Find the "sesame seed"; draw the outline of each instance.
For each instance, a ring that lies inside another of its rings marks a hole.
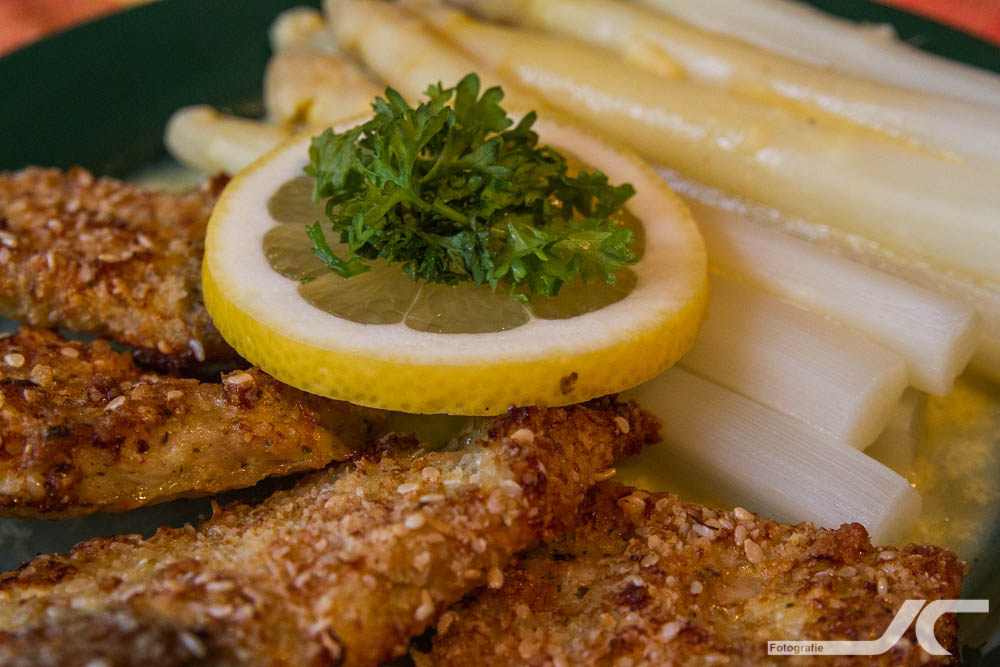
[[[25,362],[25,358],[22,354],[18,353],[11,353],[4,356],[4,362],[8,365],[14,368],[19,368],[23,366]]]
[[[885,596],[888,592],[888,582],[887,578],[883,576],[879,576],[877,580],[877,591],[880,596]]]
[[[763,561],[764,557],[762,548],[755,542],[752,539],[746,538],[743,543],[744,550],[747,558],[751,563],[759,563]]]
[[[669,642],[679,634],[683,627],[683,623],[679,621],[672,621],[663,625],[660,632],[661,639],[665,642]]]
[[[443,614],[439,620],[437,628],[437,632],[441,634],[445,633],[457,619],[458,615],[454,612],[448,611]]]
[[[434,503],[443,501],[447,498],[442,494],[426,494],[419,497],[419,502],[426,504]]]
[[[47,385],[53,380],[53,371],[50,366],[43,364],[36,364],[32,369],[29,375],[31,381],[38,385],[43,386]]]
[[[699,595],[703,590],[703,584],[699,581],[693,581],[690,585],[690,591],[692,595]]]
[[[892,560],[896,558],[899,552],[892,550],[887,550],[879,553],[877,559],[881,561]]]
[[[105,408],[106,411],[114,410],[120,407],[124,404],[126,400],[124,396],[118,396],[109,402]]]
[[[522,486],[515,481],[510,479],[505,479],[500,482],[501,489],[509,496],[514,497],[522,493]]]
[[[425,568],[430,562],[432,558],[431,552],[427,551],[423,551],[413,557],[413,564],[416,568],[421,569]]]
[[[248,373],[241,371],[236,371],[223,378],[223,382],[226,384],[236,386],[242,386],[253,382],[253,377]]]
[[[737,525],[734,531],[734,540],[737,545],[742,545],[747,537],[747,530],[745,526],[741,524],[742,525]]]
[[[533,431],[522,427],[511,434],[511,439],[521,445],[533,444],[535,435]]]
[[[397,487],[397,492],[401,494],[406,494],[411,493],[415,491],[419,488],[419,485],[415,483],[405,483]]]
[[[433,601],[428,591],[425,588],[421,593],[421,605],[415,610],[414,617],[416,621],[421,622],[429,620],[433,614],[435,609]]]
[[[64,347],[60,349],[61,355],[70,358],[79,358],[79,351],[72,347]]]
[[[646,504],[645,499],[634,493],[620,499],[618,502],[619,506],[628,514],[637,514],[643,512]]]
[[[343,654],[342,646],[334,639],[329,630],[325,630],[319,634],[320,640],[334,664],[338,664]]]
[[[179,633],[179,638],[182,644],[197,658],[204,658],[206,655],[205,647],[197,637],[187,631]]]
[[[158,341],[156,346],[159,352],[163,354],[168,354],[172,351],[170,345],[164,340]]]
[[[650,567],[656,564],[659,560],[659,556],[656,554],[650,553],[643,558],[640,563],[641,567]]]
[[[425,523],[425,518],[423,514],[418,512],[410,515],[405,519],[404,524],[405,528],[413,530],[422,527]]]
[[[150,249],[154,246],[152,242],[146,235],[139,233],[136,239],[139,244],[145,248]]]
[[[495,590],[502,588],[504,581],[504,576],[498,567],[494,566],[489,571],[487,575],[487,583],[490,588]]]
[[[614,420],[617,426],[619,431],[623,434],[628,434],[630,431],[630,424],[625,418],[620,416],[616,416]]]
[[[601,482],[606,481],[612,478],[617,472],[615,468],[608,468],[604,470],[597,472],[594,476],[595,482]]]
[[[421,474],[422,478],[432,483],[437,481],[440,477],[440,471],[436,467],[432,466],[428,466],[422,469]]]
[[[10,232],[0,231],[0,242],[5,246],[12,248],[16,248],[18,244],[17,240]]]
[[[692,527],[693,532],[702,537],[706,538],[710,538],[714,536],[716,532],[706,525],[695,523]]]
[[[204,362],[206,358],[204,347],[201,342],[196,339],[191,339],[188,341],[188,345],[198,362]]]
[[[754,519],[754,515],[745,509],[741,507],[737,507],[733,509],[733,513],[738,520],[743,521],[750,521]]]
[[[54,250],[50,250],[46,252],[46,262],[49,270],[54,270],[56,267],[56,256]]]
[[[168,401],[173,401],[181,399],[183,396],[183,392],[176,390],[169,390],[165,396]]]

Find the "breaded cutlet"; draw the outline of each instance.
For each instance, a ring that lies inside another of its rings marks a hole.
[[[131,536],[86,541],[64,556],[43,556],[0,578],[0,665],[67,666],[95,664],[136,665],[376,665],[405,651],[411,638],[435,623],[438,614],[477,586],[503,586],[502,571],[515,553],[561,534],[574,519],[589,485],[607,475],[607,465],[658,438],[659,423],[633,405],[607,398],[561,408],[511,408],[508,414],[486,422],[484,434],[459,439],[443,451],[426,451],[414,439],[388,435],[377,447],[345,465],[308,475],[291,490],[279,492],[257,505],[230,505],[196,527],[161,530],[149,540]]]
[[[847,524],[836,530],[816,529],[810,524],[789,525],[763,519],[743,509],[721,511],[686,502],[671,494],[645,492],[609,482],[594,486],[580,510],[581,524],[564,536],[527,553],[503,572],[504,587],[472,595],[440,618],[430,656],[416,655],[418,664],[442,667],[474,665],[655,665],[672,666],[793,664],[850,665],[912,665],[953,662],[952,656],[931,656],[920,649],[911,626],[898,644],[882,656],[767,656],[768,640],[875,640],[885,631],[905,599],[957,599],[965,568],[953,552],[934,546],[874,547],[860,524]],[[956,653],[956,617],[950,613],[939,620],[935,633],[942,646]]]
[[[145,189],[110,178],[97,178],[80,167],[65,171],[32,167],[13,173],[0,173],[0,316],[16,319],[31,327],[60,328],[108,338],[135,348],[142,359],[163,367],[185,367],[206,361],[233,360],[237,357],[213,326],[201,297],[201,265],[207,219],[226,179],[211,179],[204,186],[176,194]]]
[[[227,373],[218,384],[143,373],[127,354],[114,351],[106,342],[81,343],[67,340],[54,333],[21,328],[16,334],[0,337],[0,516],[24,518],[66,518],[99,511],[116,512],[175,498],[210,495],[227,489],[249,487],[266,477],[320,468],[335,460],[342,461],[373,439],[373,425],[381,420],[381,412],[309,394],[283,384],[256,369]]]

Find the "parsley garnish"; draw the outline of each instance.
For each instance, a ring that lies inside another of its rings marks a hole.
[[[366,260],[381,258],[399,264],[410,279],[450,284],[466,281],[503,288],[526,300],[524,285],[531,293],[555,297],[563,284],[579,276],[586,284],[598,279],[614,285],[616,269],[638,261],[630,246],[634,233],[616,226],[610,218],[635,192],[631,185],[612,186],[600,171],[569,176],[565,158],[552,148],[538,145],[538,136],[531,129],[537,114],[529,112],[516,126],[499,104],[504,92],[496,86],[479,95],[480,83],[477,75],[469,73],[454,89],[432,84],[425,93],[429,99],[413,109],[392,87],[373,103],[374,118],[341,134],[329,129],[313,139],[306,172],[315,178],[314,199],[326,201],[326,212],[333,231],[349,248],[349,257],[339,258],[329,245],[319,221],[306,228],[315,253],[332,271],[347,278],[369,269]]]

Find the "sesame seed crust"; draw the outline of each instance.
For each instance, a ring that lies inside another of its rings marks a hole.
[[[427,452],[415,439],[391,434],[348,464],[309,475],[292,488],[255,505],[237,504],[218,511],[196,528],[162,529],[147,541],[135,536],[90,540],[64,556],[43,556],[0,578],[0,664],[62,665],[127,656],[114,664],[151,666],[165,651],[185,651],[188,664],[309,665],[376,665],[405,651],[411,637],[436,624],[439,614],[473,588],[491,583],[506,588],[500,573],[515,553],[564,532],[598,471],[658,438],[659,423],[630,404],[601,399],[565,408],[512,408],[506,415],[487,422],[472,438],[458,438],[453,448]],[[74,627],[100,628],[86,633],[86,641],[67,640]],[[513,434],[526,427],[536,435],[531,443],[514,441]],[[629,434],[621,435],[615,417],[629,421]],[[417,485],[412,492],[398,492],[405,485]]]
[[[252,485],[266,477],[320,468],[335,460],[344,460],[368,441],[379,412],[307,394],[279,382],[256,369],[228,374],[222,383],[207,383],[143,373],[128,355],[114,351],[106,342],[83,343],[66,340],[54,333],[22,329],[14,335],[0,339],[0,357],[16,355],[25,362],[16,367],[0,367],[0,516],[23,518],[65,518],[100,511],[122,511],[179,497],[201,496]]]
[[[96,178],[81,167],[63,171],[30,167],[14,173],[0,173],[0,301],[0,315],[40,328],[62,327],[112,339],[135,348],[144,361],[164,367],[187,367],[205,360],[231,360],[236,356],[212,325],[201,298],[200,273],[207,219],[226,179],[219,178],[180,194],[152,191],[109,178]]]
[[[965,567],[953,553],[937,547],[911,545],[901,549],[872,546],[863,526],[848,523],[836,530],[815,529],[811,524],[788,525],[762,519],[743,509],[729,513],[686,502],[671,494],[644,492],[606,481],[594,487],[580,510],[581,525],[564,536],[529,552],[504,571],[505,582],[501,590],[484,590],[454,607],[446,627],[439,627],[430,655],[415,655],[418,665],[669,665],[673,666],[791,664],[812,664],[816,657],[776,658],[767,656],[767,640],[873,640],[882,634],[905,599],[957,599]],[[911,627],[897,645],[882,657],[822,656],[822,665],[908,665],[948,663],[954,658],[923,653]],[[945,615],[935,628],[940,644],[956,653],[956,616]]]

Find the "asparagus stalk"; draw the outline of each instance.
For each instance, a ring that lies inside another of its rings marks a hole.
[[[610,0],[524,0],[512,3],[493,0],[451,0],[487,18],[504,20],[574,38],[608,50],[637,66],[671,77],[686,78],[705,85],[718,87],[810,117],[823,114],[948,154],[978,161],[994,171],[1000,164],[1000,116],[995,108],[893,86],[810,65],[763,50],[725,35],[713,34],[672,19],[667,14],[629,3]]]
[[[268,116],[272,121],[282,124],[303,125],[313,127],[324,127],[337,124],[370,111],[374,98],[383,92],[354,63],[339,55],[308,48],[294,48],[277,52],[271,58],[266,69],[264,83],[264,101]]]
[[[905,358],[911,385],[935,395],[945,395],[951,391],[955,377],[963,371],[980,339],[980,323],[974,309],[954,299],[947,298],[866,266],[835,255],[773,229],[766,229],[741,219],[732,212],[695,201],[688,201],[705,240],[712,266],[724,274],[855,328]]]
[[[891,417],[907,384],[906,365],[899,356],[855,332],[757,291],[714,275],[710,283],[712,298],[707,319],[703,324],[694,347],[679,362],[685,369],[791,417],[798,419],[833,439],[862,450],[874,441]]]
[[[906,479],[860,451],[823,435],[806,425],[676,367],[626,394],[662,420],[664,441],[641,454],[643,466],[664,466],[685,471],[688,478],[714,490],[724,502],[741,505],[779,520],[792,522],[809,521],[821,526],[835,527],[847,522],[859,522],[867,528],[875,542],[892,542],[903,539],[920,512],[921,498]]]
[[[1000,207],[1000,179],[995,174],[942,160],[897,144],[833,128],[821,119],[808,119],[687,81],[673,80],[621,63],[618,59],[568,40],[475,21],[457,11],[413,5],[443,35],[501,77],[520,82],[555,107],[572,114],[653,159],[698,180],[779,208],[790,214],[857,233],[907,254],[1000,286],[1000,229],[995,216]],[[379,75],[413,88],[413,72],[419,72],[418,80],[442,78],[440,53],[425,59],[413,43],[405,51],[408,59],[393,71],[385,67]],[[383,30],[353,31],[369,52],[383,49],[392,36]]]
[[[329,23],[341,48],[359,58],[369,71],[410,99],[422,99],[428,85],[438,82],[455,83],[470,72],[478,72],[484,88],[502,84],[507,105],[524,111],[541,107],[540,99],[512,79],[485,70],[477,59],[462,52],[431,31],[421,20],[397,4],[356,0],[325,0],[324,7]]]
[[[208,106],[200,105],[178,109],[171,117],[166,128],[164,142],[171,155],[180,162],[208,173],[222,171],[235,174],[282,141],[290,136],[289,131],[277,126],[220,113]]]
[[[939,58],[899,41],[889,27],[862,25],[832,16],[799,2],[778,0],[637,0],[642,4],[664,11],[682,20],[710,31],[731,35],[771,51],[818,66],[835,68],[857,76],[934,93],[943,94],[1000,107],[1000,76]]]
[[[273,53],[277,53],[285,50],[301,48],[330,53],[334,53],[338,50],[321,12],[312,8],[302,6],[288,9],[279,14],[269,29],[269,39]]]
[[[904,393],[894,413],[883,431],[872,445],[867,449],[865,453],[898,472],[912,470],[916,451],[926,438],[926,421],[927,395],[910,387]]]
[[[692,208],[704,211],[706,206],[713,211],[709,216],[738,217],[745,222],[780,229],[783,233],[799,238],[826,252],[832,252],[964,304],[978,312],[982,330],[975,351],[970,362],[970,367],[992,379],[1000,381],[1000,290],[992,289],[934,269],[925,263],[902,257],[877,244],[861,241],[856,237],[825,226],[812,224],[786,215],[775,209],[749,201],[690,180],[671,170],[660,168],[660,173],[674,190],[682,195]]]

